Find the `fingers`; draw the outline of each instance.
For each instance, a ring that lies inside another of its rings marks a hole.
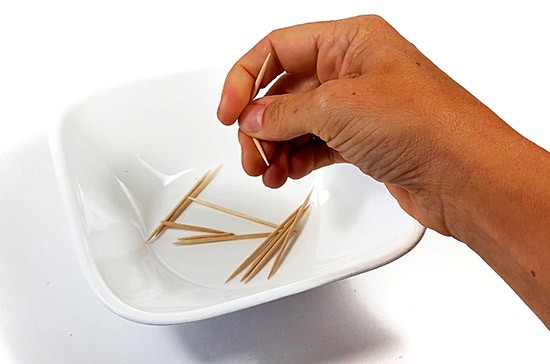
[[[283,72],[301,74],[315,72],[319,46],[318,41],[326,28],[325,23],[311,23],[278,30],[271,33],[263,39],[237,62],[232,68],[226,78],[218,111],[218,117],[222,123],[229,125],[235,122],[240,113],[249,102],[253,86],[262,64],[268,53],[272,53],[273,60],[268,67],[262,83],[262,87],[268,84],[278,75]]]
[[[291,93],[304,92],[313,90],[321,84],[315,73],[310,74],[283,74],[275,83],[266,93],[266,96],[275,95],[279,95]]]
[[[303,177],[315,170],[336,163],[344,162],[344,160],[338,153],[328,146],[321,139],[315,139],[310,142],[293,151],[290,157],[288,165],[289,177],[293,179],[298,179]]]
[[[278,143],[261,141],[263,148],[270,163],[270,167],[267,167],[256,148],[252,139],[240,130],[238,136],[242,151],[242,162],[243,168],[248,175],[255,176],[263,175],[264,184],[268,187],[273,188],[277,188],[283,185],[288,177],[288,167],[290,144],[286,142]]]
[[[286,181],[288,177],[289,171],[288,169],[289,153],[290,148],[288,143],[282,142],[277,144],[277,148],[274,157],[270,162],[270,166],[263,175],[263,181],[264,185],[270,188],[278,188],[282,186]]]
[[[262,141],[262,145],[270,161],[270,165],[268,168],[261,158],[251,138],[240,130],[239,132],[239,140],[242,150],[242,165],[247,174],[254,176],[262,175],[263,181],[266,186],[272,188],[277,188],[283,185],[289,177],[293,179],[298,179],[307,175],[316,169],[336,163],[344,162],[344,159],[336,152],[330,148],[321,139],[316,139],[310,135],[304,135],[287,142],[270,142]]]
[[[304,134],[315,134],[320,124],[324,122],[327,116],[322,114],[321,110],[317,107],[315,99],[317,92],[315,90],[304,93],[300,93],[271,96],[267,96],[257,100],[244,109],[239,119],[239,125],[242,131],[251,136],[263,140],[269,140],[276,141],[289,140]]]
[[[241,146],[242,154],[241,159],[243,167],[246,173],[251,176],[258,176],[263,174],[267,169],[266,165],[258,151],[251,137],[250,137],[240,130],[238,132],[238,139]],[[272,165],[272,163],[276,149],[276,144],[268,141],[260,141],[260,142],[268,160]]]
[[[242,149],[242,162],[246,173],[255,176],[262,175],[267,187],[280,187],[288,177],[299,178],[322,166],[344,161],[341,155],[327,146],[326,141],[332,146],[335,136],[354,134],[358,130],[348,130],[350,122],[357,126],[357,117],[349,117],[350,110],[360,110],[362,105],[358,98],[349,97],[357,94],[352,80],[358,80],[365,70],[363,56],[372,53],[372,39],[379,36],[375,22],[373,17],[359,17],[341,21],[313,23],[277,30],[265,37],[235,64],[226,77],[218,110],[218,117],[223,124],[230,125],[239,119],[239,139]],[[272,56],[260,86],[264,87],[279,75],[284,73],[268,92],[266,97],[250,102],[254,85],[266,57],[270,52]],[[251,138],[260,139],[270,162],[269,168],[265,165]],[[311,134],[318,136],[324,140],[311,140]]]

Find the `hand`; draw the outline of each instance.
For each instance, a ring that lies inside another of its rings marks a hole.
[[[365,173],[384,183],[403,209],[424,225],[465,242],[496,270],[550,328],[550,271],[547,267],[550,256],[550,154],[521,136],[484,105],[439,69],[379,16],[362,16],[339,21],[306,24],[275,31],[262,40],[236,63],[227,76],[218,111],[219,120],[228,125],[239,119],[239,139],[242,149],[242,164],[247,173],[254,176],[262,175],[265,186],[275,188],[284,184],[287,178],[301,178],[317,168],[340,162],[353,163]],[[275,56],[263,82],[263,88],[279,74],[283,74],[264,98],[249,103],[252,86],[263,62],[269,52]],[[271,164],[267,169],[250,137],[261,139]]]
[[[385,184],[404,209],[423,224],[445,234],[452,232],[447,225],[442,196],[456,194],[456,183],[469,173],[471,157],[464,152],[489,141],[477,137],[489,130],[498,131],[493,137],[507,138],[510,129],[488,109],[439,69],[379,16],[362,16],[340,21],[305,24],[272,32],[237,62],[227,76],[218,112],[219,120],[228,125],[240,120],[239,140],[242,148],[242,163],[247,174],[262,175],[266,186],[279,188],[288,178],[301,178],[315,169],[337,162],[348,162]],[[250,93],[261,64],[270,51],[275,57],[264,78],[264,86],[281,73],[286,72],[268,92],[268,96],[249,104]],[[252,141],[251,136],[260,139],[271,163],[270,168],[266,167]]]

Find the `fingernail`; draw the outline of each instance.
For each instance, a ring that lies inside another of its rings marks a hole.
[[[265,109],[265,105],[251,105],[244,110],[242,115],[239,121],[241,129],[246,132],[255,132],[260,130],[262,126],[263,114]]]

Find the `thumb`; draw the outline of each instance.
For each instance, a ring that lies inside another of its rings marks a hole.
[[[250,136],[264,140],[271,140],[276,141],[289,140],[301,135],[312,133],[315,134],[316,126],[320,121],[316,116],[317,112],[312,101],[312,95],[313,91],[264,97],[253,102],[244,109],[239,118],[239,125],[241,130]]]

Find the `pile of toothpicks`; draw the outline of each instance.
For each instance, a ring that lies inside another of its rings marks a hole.
[[[278,224],[245,214],[198,198],[199,195],[214,178],[220,170],[221,165],[215,169],[206,172],[184,196],[159,224],[145,242],[150,243],[158,238],[168,229],[178,229],[204,233],[200,235],[182,237],[172,243],[176,246],[185,246],[199,244],[233,241],[252,239],[265,238],[261,244],[243,261],[227,279],[226,283],[230,281],[244,271],[241,281],[247,283],[255,277],[270,261],[274,259],[268,278],[269,279],[277,272],[289,250],[292,242],[299,232],[298,225],[310,205],[309,201],[312,191],[307,195],[302,204],[295,209],[282,223]],[[176,222],[178,218],[193,202],[210,208],[267,226],[274,229],[270,232],[239,234],[208,227],[192,225]]]

